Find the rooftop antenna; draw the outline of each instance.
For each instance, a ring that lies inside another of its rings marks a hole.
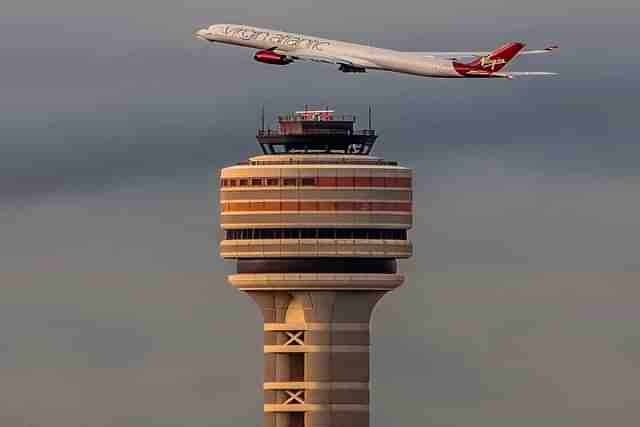
[[[372,107],[370,103],[368,110],[369,128],[370,131],[372,128]]]
[[[261,129],[264,133],[265,127],[265,107],[263,103],[261,110]]]

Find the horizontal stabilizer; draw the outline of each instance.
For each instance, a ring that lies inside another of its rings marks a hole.
[[[458,52],[452,51],[446,52],[406,52],[407,55],[411,55],[425,57],[449,59],[461,61],[465,59],[481,57],[492,53],[489,51],[468,51],[464,52],[462,51]],[[557,45],[551,45],[541,49],[523,50],[518,53],[518,56],[525,55],[551,53],[560,47]]]
[[[510,72],[505,75],[505,76],[509,78],[510,77],[517,77],[536,76],[554,76],[558,75],[558,73],[552,72]]]
[[[527,50],[523,51],[518,55],[524,55],[537,54],[550,53],[555,50],[559,48],[559,46],[557,45],[553,45],[547,47],[543,49],[531,50]]]

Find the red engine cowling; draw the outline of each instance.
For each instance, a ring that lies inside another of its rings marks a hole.
[[[270,50],[263,50],[255,53],[254,59],[259,62],[274,65],[287,65],[293,61],[286,56],[275,53]]]

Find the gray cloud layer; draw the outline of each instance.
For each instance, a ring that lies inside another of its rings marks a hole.
[[[605,231],[610,223],[627,223],[629,231],[637,228],[637,217],[601,208],[607,201],[565,198],[569,191],[545,191],[545,183],[529,183],[523,192],[522,177],[509,176],[514,183],[500,193],[486,190],[497,185],[494,177],[471,176],[452,182],[431,183],[417,193],[416,260],[402,264],[409,283],[383,300],[374,315],[373,392],[373,424],[422,423],[429,425],[526,425],[599,426],[606,418],[623,425],[637,419],[640,347],[635,328],[638,321],[638,273],[624,273],[626,242]],[[258,425],[260,421],[260,338],[258,312],[249,300],[223,282],[232,266],[223,264],[212,250],[217,239],[213,204],[205,181],[198,184],[164,185],[43,203],[15,214],[12,227],[3,226],[5,242],[0,253],[2,281],[0,370],[2,374],[0,419],[8,424],[138,426],[165,425]],[[559,272],[563,258],[575,272]],[[592,191],[591,183],[570,190]],[[542,206],[559,204],[553,215]],[[537,207],[525,194],[537,201],[547,200]]]
[[[2,98],[0,102],[0,137],[3,155],[0,159],[0,199],[30,197],[53,192],[94,191],[121,185],[141,177],[173,176],[186,170],[203,172],[221,166],[221,147],[228,158],[243,157],[262,102],[274,113],[305,103],[328,104],[360,112],[368,102],[377,106],[377,124],[394,146],[395,155],[424,158],[424,145],[445,140],[448,153],[470,143],[501,149],[503,158],[522,154],[522,144],[562,169],[572,170],[574,162],[584,161],[586,169],[633,167],[636,131],[634,109],[636,101],[632,88],[637,87],[638,48],[636,42],[638,9],[634,2],[619,0],[605,8],[594,2],[529,2],[510,6],[489,2],[481,7],[472,2],[423,6],[406,1],[395,4],[392,12],[385,4],[374,4],[364,12],[360,6],[334,2],[316,5],[287,2],[266,6],[249,1],[213,6],[208,2],[192,1],[180,9],[169,3],[119,2],[89,6],[83,2],[69,0],[53,3],[9,5],[0,21],[1,53],[3,60]],[[246,22],[407,49],[488,49],[507,39],[523,39],[538,47],[554,41],[563,47],[555,57],[522,58],[514,69],[561,71],[560,79],[536,79],[514,82],[442,81],[373,73],[366,76],[345,76],[328,67],[298,65],[285,69],[252,63],[249,51],[207,46],[191,37],[192,29],[220,21]],[[340,9],[344,23],[332,17]],[[416,122],[426,126],[416,130]]]
[[[0,424],[15,426],[227,426],[260,424],[260,337],[257,312],[249,300],[226,285],[223,278],[233,267],[217,259],[216,170],[256,152],[253,136],[262,102],[273,115],[312,102],[362,114],[374,103],[376,127],[383,135],[378,153],[416,169],[416,258],[401,265],[408,277],[407,286],[384,299],[374,317],[373,425],[494,426],[569,426],[634,425],[639,418],[638,259],[640,220],[636,104],[639,8],[636,1],[617,0],[604,6],[597,1],[483,2],[460,1],[431,5],[407,0],[361,4],[336,1],[220,2],[117,1],[92,3],[76,0],[4,4],[0,25],[2,67],[0,121]],[[522,38],[537,47],[555,41],[563,47],[554,57],[523,58],[513,69],[560,71],[559,79],[505,82],[441,81],[382,74],[346,76],[328,67],[301,65],[284,69],[252,63],[249,51],[206,46],[190,37],[196,27],[227,20],[417,50],[487,49],[507,39]]]

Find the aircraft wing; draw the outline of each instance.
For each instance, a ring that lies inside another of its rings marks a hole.
[[[490,54],[490,51],[464,52],[455,52],[408,52],[409,54],[414,55],[425,56],[435,58],[445,59],[458,60],[466,58],[472,58],[485,56]],[[517,55],[529,55],[534,54],[551,53],[559,47],[557,45],[553,45],[542,49],[530,50],[526,50],[522,51]]]
[[[372,68],[376,65],[364,60],[347,56],[339,56],[324,54],[325,53],[304,49],[299,49],[301,50],[285,51],[281,52],[292,60],[297,61],[297,60],[340,65],[342,70],[343,67],[360,70],[361,69]]]

